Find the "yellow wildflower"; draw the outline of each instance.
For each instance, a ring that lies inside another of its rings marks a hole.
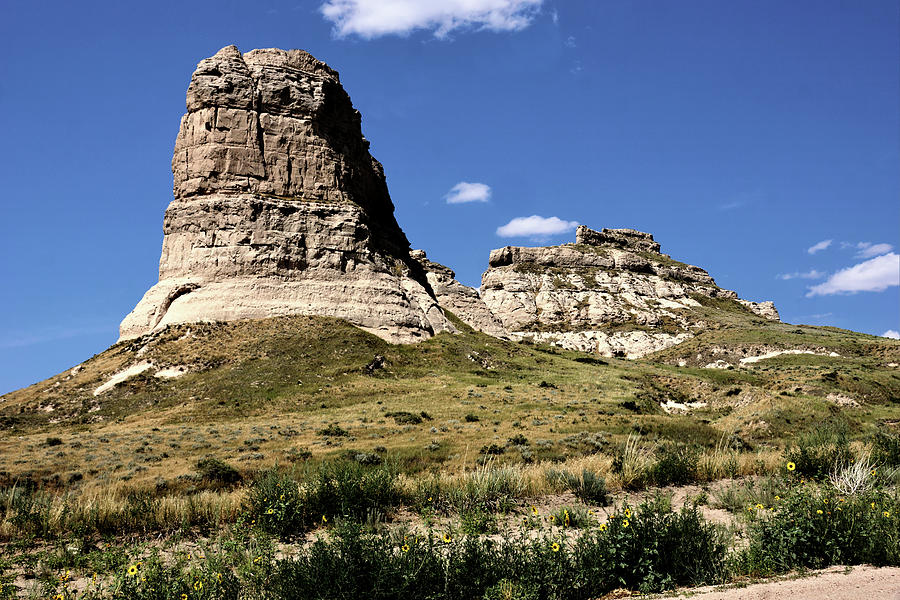
[[[796,467],[795,463],[793,462],[788,462],[786,466],[789,471],[794,471]]]
[[[625,508],[627,509],[624,510],[624,514],[626,518],[630,518],[631,517],[631,513],[630,509]]]
[[[203,584],[201,580],[196,580],[194,584],[194,590],[200,592],[203,588]]]
[[[557,543],[553,543],[551,547],[552,551],[554,552],[558,552],[560,549],[560,545]]]
[[[622,526],[623,528],[627,528],[629,525],[629,521],[626,519],[625,518],[622,522]]]
[[[604,531],[607,529],[607,525],[605,523],[599,525],[599,529],[602,531]]]
[[[452,538],[449,533],[445,533],[443,537],[443,541],[446,543],[450,543],[452,540]]]
[[[407,552],[409,551],[410,547],[408,544],[404,544],[401,548],[401,549],[403,552]]]
[[[816,513],[820,515],[824,513],[823,512],[821,509],[817,509]]]
[[[138,572],[138,564],[134,564],[129,567],[128,571],[128,575],[131,576],[135,576]]]
[[[890,511],[885,511],[884,510],[883,515],[885,518],[889,518],[891,514]]]

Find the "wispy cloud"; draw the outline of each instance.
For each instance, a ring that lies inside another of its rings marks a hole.
[[[780,274],[776,277],[781,280],[802,279],[819,279],[825,276],[825,273],[814,269],[807,272],[796,272],[784,274]]]
[[[829,239],[828,240],[824,240],[817,243],[807,249],[807,252],[812,255],[818,252],[826,249],[832,244],[833,240]]]
[[[881,334],[882,336],[883,337],[900,340],[900,332],[899,332],[895,330],[888,330]]]
[[[855,246],[858,250],[856,256],[860,258],[869,258],[882,255],[890,252],[893,248],[892,244],[883,243],[873,244],[869,242],[860,242]]]
[[[536,215],[526,217],[518,217],[513,219],[508,223],[500,227],[496,230],[497,235],[501,237],[544,237],[564,233],[573,229],[578,226],[578,222],[562,220],[555,216],[549,217],[544,217]]]
[[[454,204],[476,202],[486,202],[490,200],[492,192],[490,186],[480,183],[458,182],[444,197],[448,204]]]
[[[334,32],[339,38],[354,35],[367,39],[388,35],[407,35],[416,30],[432,30],[435,37],[443,39],[456,30],[518,31],[527,27],[542,6],[542,0],[328,0],[319,9],[323,17],[334,24]]]
[[[900,255],[892,252],[841,270],[833,274],[824,282],[810,288],[807,297],[820,295],[849,294],[865,291],[879,292],[891,287],[900,285]]]
[[[737,200],[725,203],[719,206],[719,210],[724,211],[734,210],[741,207],[745,206],[746,202],[742,200]]]

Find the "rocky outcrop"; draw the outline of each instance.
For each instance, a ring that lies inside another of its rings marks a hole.
[[[507,338],[508,334],[499,320],[488,308],[482,299],[478,291],[462,284],[456,280],[454,271],[447,267],[429,260],[424,250],[413,250],[410,255],[425,269],[427,279],[440,306],[456,315],[462,321],[474,329],[496,337]]]
[[[735,310],[749,310],[764,317],[777,319],[777,312],[771,303],[740,303],[735,292],[719,288],[707,272],[700,268],[675,261],[660,252],[660,247],[650,234],[628,229],[605,229],[597,231],[581,226],[576,232],[576,243],[540,248],[507,247],[493,251],[490,256],[490,267],[482,277],[481,298],[513,338],[528,337],[570,349],[598,352],[603,355],[637,357],[680,343],[705,326],[700,309],[705,299],[730,301]]]
[[[232,45],[199,63],[188,88],[185,114],[176,141],[172,164],[175,198],[166,211],[159,280],[120,325],[121,338],[133,338],[181,322],[228,320],[298,314],[341,317],[388,340],[406,342],[426,338],[440,331],[455,331],[439,306],[421,264],[410,257],[408,240],[397,223],[381,165],[368,153],[369,144],[361,132],[361,119],[341,85],[336,72],[304,51],[267,49],[242,54]]]

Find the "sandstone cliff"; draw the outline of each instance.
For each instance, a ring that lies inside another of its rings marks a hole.
[[[454,271],[447,267],[429,260],[424,250],[415,250],[410,254],[424,269],[429,283],[440,306],[445,309],[450,311],[466,324],[479,331],[501,338],[508,338],[508,333],[500,321],[488,308],[480,296],[478,291],[462,284],[456,280]]]
[[[537,340],[551,342],[566,348],[619,356],[637,357],[680,343],[708,325],[701,309],[705,299],[728,301],[736,310],[748,310],[764,318],[778,320],[778,313],[770,302],[760,304],[739,300],[734,292],[719,288],[707,272],[700,268],[675,261],[660,252],[660,247],[649,234],[629,229],[604,229],[599,232],[582,226],[576,231],[576,243],[552,247],[507,247],[493,251],[490,256],[490,267],[482,277],[481,295],[486,305],[514,338],[530,337]]]
[[[410,257],[408,240],[396,221],[382,167],[368,152],[369,144],[361,132],[361,119],[341,85],[336,72],[304,51],[269,49],[241,53],[231,45],[200,63],[192,76],[172,162],[175,198],[166,211],[159,280],[120,325],[121,339],[132,338],[181,322],[228,320],[298,314],[341,317],[388,340],[407,342],[425,338],[439,331],[455,331],[439,306],[421,264]]]

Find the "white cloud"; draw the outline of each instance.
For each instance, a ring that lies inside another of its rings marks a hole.
[[[829,239],[830,240],[824,240],[815,244],[806,250],[810,254],[814,254],[827,248],[831,245],[833,240]]]
[[[873,244],[869,242],[860,242],[856,247],[860,250],[855,256],[862,258],[868,258],[885,254],[893,250],[893,245],[885,243]]]
[[[542,237],[564,233],[573,229],[579,225],[576,221],[568,221],[562,220],[555,216],[547,218],[536,215],[526,217],[518,217],[513,219],[507,224],[498,228],[496,231],[497,235],[503,237]]]
[[[327,0],[319,8],[324,18],[333,23],[335,34],[341,37],[356,35],[366,39],[387,35],[406,35],[417,29],[433,30],[435,37],[444,39],[451,32],[458,29],[473,29],[495,31],[517,31],[527,27],[544,0]]]
[[[487,202],[491,196],[491,187],[482,183],[459,182],[444,197],[448,204],[453,204],[475,202]]]
[[[899,332],[895,330],[888,330],[881,334],[882,338],[883,337],[900,340],[900,332]]]
[[[810,288],[807,297],[845,293],[854,293],[862,291],[882,291],[890,287],[900,285],[900,255],[892,252],[863,262],[848,268],[842,269],[831,276],[824,282]]]
[[[825,273],[817,270],[813,269],[807,272],[798,272],[783,274],[778,275],[777,278],[782,280],[801,279],[819,279],[825,276]]]

